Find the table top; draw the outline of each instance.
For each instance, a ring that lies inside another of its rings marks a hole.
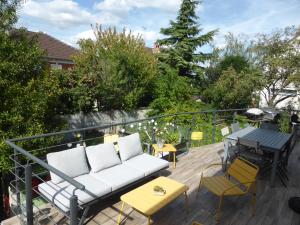
[[[121,196],[121,200],[145,215],[150,216],[174,200],[182,194],[188,190],[188,186],[166,177],[159,177]],[[156,186],[161,186],[165,191],[166,189],[166,194],[162,196],[155,195],[153,189]]]
[[[153,147],[156,152],[175,152],[177,151],[175,147],[171,144],[164,144],[162,148],[160,148],[156,145],[158,144],[153,144]]]
[[[287,144],[290,139],[292,135],[290,134],[280,132],[267,129],[258,128],[252,127],[250,126],[228,135],[227,139],[234,140],[238,140],[239,137],[246,138],[246,139],[258,141],[261,147],[265,148],[265,150],[272,150],[270,151],[282,150],[285,145]]]

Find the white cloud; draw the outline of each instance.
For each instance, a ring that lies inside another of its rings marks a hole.
[[[111,24],[115,23],[115,24],[119,23],[128,16],[129,16],[130,12],[134,10],[135,9],[140,9],[138,10],[149,8],[160,10],[162,14],[175,14],[178,10],[180,6],[181,2],[181,0],[172,0],[168,1],[156,0],[105,0],[96,4],[95,5],[95,9],[99,11],[101,16],[102,15],[104,14],[106,18],[105,21],[110,23]],[[110,20],[112,21],[114,22],[110,22]]]
[[[295,25],[299,25],[300,21],[299,12],[296,10],[300,7],[300,2],[297,0],[290,0],[288,6],[285,1],[275,0],[272,1],[268,0],[264,1],[258,0],[252,0],[249,5],[246,11],[242,13],[243,17],[236,21],[230,21],[226,23],[222,23],[222,21],[218,21],[216,24],[212,23],[205,27],[205,31],[216,29],[214,28],[219,28],[219,33],[214,39],[214,44],[219,47],[224,46],[225,42],[224,35],[230,32],[236,35],[244,34],[248,36],[248,39],[252,39],[259,33],[269,33],[273,30],[277,28],[283,28],[287,26]]]
[[[44,1],[34,0],[30,0],[25,3],[20,11],[21,16],[28,16],[40,20],[57,27],[62,28],[69,28],[70,26],[87,25],[97,22],[97,17],[86,10],[80,7],[77,3],[72,0],[50,0]]]
[[[145,41],[145,43],[153,43],[159,38],[161,38],[161,34],[160,34],[157,32],[153,31],[149,31],[141,29],[134,29],[136,30],[131,30],[131,32],[134,36],[136,36],[140,35]],[[93,30],[91,29],[79,33],[71,37],[64,41],[76,47],[78,46],[77,43],[80,39],[90,39],[95,40],[95,35]],[[130,30],[127,30],[128,33]]]
[[[136,36],[138,35],[142,35],[141,36],[145,41],[145,43],[153,43],[158,39],[162,37],[163,36],[159,33],[155,31],[139,30],[134,30],[133,29],[132,34]]]
[[[139,9],[146,8],[154,8],[159,9],[163,11],[170,12],[176,12],[179,8],[181,1],[182,0],[161,1],[163,0],[105,0],[101,2],[97,4],[96,4],[95,8],[102,11],[106,11],[122,13],[126,13],[135,8]]]
[[[88,30],[78,33],[77,34],[72,36],[68,38],[67,42],[71,44],[73,46],[78,47],[78,46],[77,42],[81,39],[90,39],[95,40],[95,35],[93,30],[91,29],[89,30]]]
[[[104,27],[115,26],[119,29],[126,27],[131,30],[133,34],[141,34],[145,40],[147,46],[152,46],[155,41],[162,36],[159,33],[160,28],[169,26],[169,21],[176,16],[182,0],[169,0],[169,1],[157,0],[85,0],[88,4],[75,0],[27,0],[23,7],[19,12],[20,15],[19,26],[24,26],[31,30],[40,30],[46,32],[75,46],[77,41],[82,38],[94,38],[94,34],[89,25],[92,24],[101,23]],[[196,11],[205,32],[219,28],[219,34],[214,39],[218,46],[224,45],[224,34],[230,31],[236,35],[240,33],[245,33],[252,37],[259,32],[263,32],[267,33],[277,27],[284,27],[292,24],[296,25],[300,24],[299,10],[300,4],[300,0],[288,0],[284,1],[280,0],[247,0],[237,4],[234,0],[229,1],[217,0],[213,1],[205,0],[197,9]]]
[[[79,33],[74,36],[74,38],[78,41],[80,39],[90,39],[95,40],[95,35],[93,30],[91,28],[90,30],[84,31]]]

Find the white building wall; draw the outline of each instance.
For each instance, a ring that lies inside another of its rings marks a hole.
[[[291,97],[286,99],[282,101],[276,105],[276,108],[280,109],[285,108],[289,108],[289,107],[296,110],[300,110],[300,93],[292,84],[291,86],[286,88],[285,90],[290,91],[296,91],[297,95],[295,97]],[[268,107],[268,105],[265,96],[266,95],[268,100],[269,97],[267,93],[268,93],[266,89],[265,89],[260,92],[260,101],[259,106],[262,107]],[[277,96],[275,100],[275,101],[284,97],[288,94],[283,92]],[[263,94],[264,92],[265,94],[265,95]]]

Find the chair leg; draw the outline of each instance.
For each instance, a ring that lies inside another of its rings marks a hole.
[[[201,187],[202,175],[201,176],[199,184],[196,195],[196,198],[198,198],[198,195]]]
[[[223,172],[226,172],[227,171],[228,159],[228,155],[224,161],[224,159],[222,160],[223,168]]]
[[[285,177],[288,182],[289,180],[289,176],[288,178],[287,173],[285,169],[283,168],[285,167],[279,166],[278,168],[279,174],[280,172],[282,176]]]
[[[223,202],[223,196],[221,196],[220,199],[219,204],[216,215],[216,219],[218,223],[220,222],[221,214],[221,209]]]
[[[284,187],[288,187],[287,186],[280,172],[278,171],[277,170],[277,174],[280,180]]]
[[[186,212],[188,213],[189,212],[189,208],[188,199],[187,192],[184,193],[185,199],[185,204]]]
[[[256,184],[254,184],[252,194],[252,215],[255,215],[256,209]]]

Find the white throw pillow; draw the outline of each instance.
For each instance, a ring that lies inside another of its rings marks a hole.
[[[83,145],[78,147],[58,152],[51,153],[47,154],[47,158],[48,164],[60,171],[73,178],[81,175],[89,173],[89,170],[87,162],[85,153]],[[50,172],[52,182],[56,183],[56,184],[61,182],[64,181],[63,179],[52,172]]]
[[[121,159],[123,162],[135,156],[142,154],[143,152],[141,143],[139,133],[135,133],[124,137],[120,137],[118,141],[119,151]]]
[[[91,171],[95,173],[107,168],[117,165],[122,163],[121,162],[119,156],[118,156],[113,143],[103,143],[105,144],[100,144],[92,146],[86,147],[86,152],[88,160],[89,163],[91,167]]]

